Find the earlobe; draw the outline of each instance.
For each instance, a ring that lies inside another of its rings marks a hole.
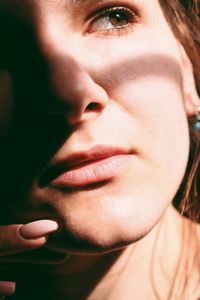
[[[186,110],[188,117],[196,117],[200,108],[200,99],[196,88],[192,65],[183,47],[180,45],[181,58],[182,64],[183,84],[183,88],[184,102]]]
[[[197,110],[197,113],[195,119],[193,123],[193,129],[196,131],[200,132],[200,103]]]

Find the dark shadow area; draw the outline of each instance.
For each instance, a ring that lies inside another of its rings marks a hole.
[[[1,271],[3,275],[0,279],[7,280],[12,280],[17,282],[17,287],[16,294],[8,298],[11,300],[36,300],[34,299],[42,300],[46,299],[51,300],[59,300],[59,298],[54,298],[51,293],[52,287],[50,283],[50,279],[49,274],[51,274],[51,269],[55,267],[51,266],[37,265],[32,264],[20,263],[0,263]],[[114,253],[103,254],[104,264],[98,262],[95,266],[96,274],[95,278],[89,280],[85,287],[79,292],[85,296],[76,300],[82,300],[86,299],[96,285],[104,276],[123,252],[123,250],[119,251],[115,251]],[[77,288],[83,279],[88,276],[91,277],[89,268],[87,274],[81,274],[80,278],[77,279]],[[74,299],[70,294],[67,298],[68,300]],[[88,284],[91,287],[88,290]],[[73,279],[71,284],[74,284]],[[70,278],[67,279],[70,281]]]
[[[66,117],[70,107],[60,99],[52,84],[50,76],[50,71],[47,62],[40,51],[35,37],[31,28],[23,24],[8,15],[0,16],[0,69],[5,69],[10,71],[13,81],[14,106],[12,122],[9,135],[0,149],[0,163],[1,167],[0,174],[1,201],[3,209],[1,208],[0,216],[1,224],[12,223],[15,213],[28,206],[26,202],[26,196],[34,179],[51,163],[51,159],[58,150],[66,141],[73,132],[78,129],[68,125]],[[118,86],[125,84],[131,69],[134,70],[129,80],[137,80],[146,76],[160,76],[174,80],[181,80],[180,67],[177,62],[169,57],[154,55],[140,56],[131,61],[127,61],[113,66],[107,70],[99,69],[95,79],[96,82],[100,82],[103,74],[110,74],[112,81],[115,81]],[[50,296],[45,294],[42,277],[45,273],[42,266],[20,265],[6,264],[1,266],[1,270],[4,280],[9,279],[18,279],[18,285],[19,295],[9,298],[15,300],[47,299],[50,300]],[[98,275],[92,286],[94,287],[101,277],[103,277],[118,257],[117,251],[115,257],[97,271]],[[60,57],[60,62],[67,67],[70,58]],[[75,72],[69,75],[71,80],[77,80]],[[69,235],[69,244],[74,242],[74,236],[71,240]],[[80,242],[81,247],[85,247],[83,241],[75,241]],[[111,82],[107,81],[108,89]],[[50,207],[46,207],[47,211],[52,209]],[[85,245],[87,250],[89,245]],[[119,74],[123,74],[122,78]]]
[[[20,190],[20,186],[27,187],[48,163],[54,154],[67,139],[77,128],[72,128],[67,122],[67,115],[70,109],[66,101],[59,99],[50,79],[50,71],[44,57],[37,46],[37,42],[31,29],[12,18],[11,21],[7,15],[5,19],[0,18],[0,41],[1,45],[0,52],[0,67],[10,70],[12,75],[14,90],[14,109],[12,126],[6,142],[1,147],[1,157],[6,158],[1,161],[2,170],[4,175],[1,182],[5,189],[6,195],[10,188],[6,183],[10,183],[11,175],[13,179],[12,184],[13,195],[16,195],[15,184],[19,195]],[[174,81],[181,78],[180,73],[180,66],[174,60],[169,57],[152,55],[138,57],[131,61],[125,61],[106,70],[100,70],[96,76],[95,80],[101,85],[102,74],[110,74],[111,80],[115,82],[118,87],[127,82],[128,78],[138,80],[147,76],[161,76],[166,77]],[[59,63],[66,66],[66,73],[70,57],[59,57]],[[70,81],[77,80],[75,71],[73,74],[69,73]],[[76,66],[72,60],[71,64],[76,68]],[[132,75],[130,78],[130,68],[132,71]],[[108,88],[111,83],[107,81]],[[122,73],[122,77],[118,75]]]

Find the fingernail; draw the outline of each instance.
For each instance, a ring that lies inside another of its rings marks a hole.
[[[35,221],[24,225],[19,228],[19,234],[25,239],[34,239],[45,236],[46,235],[58,229],[58,225],[55,221],[49,220],[38,220],[40,221]]]
[[[16,285],[16,283],[14,282],[0,281],[0,295],[7,296],[9,296],[15,293]]]

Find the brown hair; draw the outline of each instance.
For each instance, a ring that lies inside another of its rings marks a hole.
[[[165,16],[174,34],[184,48],[192,64],[197,91],[200,97],[200,0],[159,0]],[[183,215],[195,222],[200,222],[200,180],[198,181],[200,177],[200,132],[194,131],[193,126],[194,118],[189,120],[190,132],[190,154],[186,171],[183,181],[174,200],[174,205],[180,212]],[[173,280],[167,299],[174,299],[174,295],[178,299],[188,299],[187,295],[187,289],[190,285],[193,272],[199,267],[200,271],[200,242],[197,233],[192,226],[189,230],[186,228],[183,233],[182,252]],[[156,290],[155,289],[155,294],[159,300],[160,298]],[[192,251],[188,252],[188,246]],[[197,282],[198,288],[200,284]]]
[[[184,48],[192,64],[193,68],[197,91],[200,96],[200,4],[199,0],[159,0],[161,6],[166,18],[176,37],[180,42]],[[194,221],[200,222],[200,180],[198,181],[200,177],[200,132],[195,132],[192,128],[193,119],[189,120],[190,128],[190,136],[191,140],[190,155],[187,170],[182,184],[178,192],[174,202],[175,206],[180,210],[180,212]]]

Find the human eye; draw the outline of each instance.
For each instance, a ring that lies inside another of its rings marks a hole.
[[[124,6],[116,6],[114,7],[110,7],[98,10],[97,12],[91,14],[93,15],[88,19],[90,19],[88,27],[87,33],[94,33],[106,35],[118,35],[125,34],[129,31],[132,30],[138,21],[139,17],[137,13],[132,9],[128,7]]]

